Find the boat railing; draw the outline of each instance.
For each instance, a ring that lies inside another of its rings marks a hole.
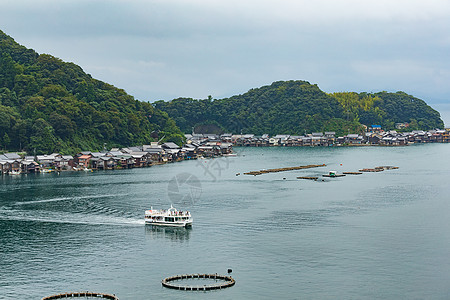
[[[150,212],[146,213],[146,215],[157,216],[172,216],[177,217],[175,216],[184,217],[190,217],[190,212],[188,211],[177,211],[157,210],[153,210]]]
[[[173,212],[173,211],[169,213],[169,216],[190,216],[190,213],[188,211],[184,212],[185,211],[181,211]]]

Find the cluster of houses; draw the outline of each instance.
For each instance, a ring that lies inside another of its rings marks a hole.
[[[410,132],[382,131],[381,126],[372,126],[363,135],[359,134],[349,134],[344,136],[336,137],[335,132],[316,133],[306,134],[301,136],[293,135],[276,135],[271,137],[267,134],[259,136],[252,134],[243,134],[239,135],[229,134],[216,135],[208,134],[190,134],[186,135],[187,140],[194,141],[198,143],[209,141],[230,143],[235,146],[250,146],[254,147],[277,146],[331,146],[354,145],[372,145],[395,146],[407,145],[415,143],[446,143],[450,142],[449,130],[412,131]]]
[[[243,134],[239,135],[229,134],[216,135],[212,134],[186,134],[186,144],[181,147],[174,143],[168,142],[163,144],[153,143],[136,147],[122,148],[114,148],[109,151],[97,152],[80,152],[74,156],[55,153],[48,155],[27,156],[16,153],[7,153],[0,155],[0,174],[16,174],[71,170],[102,170],[146,167],[159,164],[203,157],[208,158],[232,154],[232,146],[251,146],[255,147],[272,146],[330,146],[353,145],[370,145],[399,146],[417,143],[450,143],[450,130],[413,131],[409,132],[383,131],[380,126],[372,126],[364,135],[356,134],[350,134],[340,137],[336,137],[335,132],[316,133],[306,134],[302,136],[290,135],[276,135],[271,137],[267,134],[256,136],[252,134]]]
[[[204,141],[200,143],[191,142],[181,147],[174,143],[168,142],[161,145],[157,143],[135,147],[123,148],[114,148],[109,151],[97,152],[91,152],[87,151],[78,153],[74,156],[55,153],[49,155],[23,156],[18,153],[6,153],[0,156],[0,174],[8,174],[12,175],[17,174],[55,171],[72,170],[101,170],[144,167],[171,162],[190,159],[196,159],[200,157],[216,157],[232,153],[232,143]]]

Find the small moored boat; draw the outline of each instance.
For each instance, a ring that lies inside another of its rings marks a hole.
[[[342,177],[347,175],[343,174],[339,174],[335,171],[329,171],[329,174],[325,174],[321,176],[326,177],[333,177],[331,178],[338,177]]]
[[[185,227],[192,226],[193,220],[189,211],[180,211],[176,209],[172,206],[168,209],[156,210],[152,208],[145,211],[145,224],[148,224],[162,226]]]

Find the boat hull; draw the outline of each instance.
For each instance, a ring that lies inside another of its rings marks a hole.
[[[192,222],[165,222],[161,221],[159,222],[145,220],[145,224],[157,226],[161,226],[176,227],[190,227],[192,226]]]

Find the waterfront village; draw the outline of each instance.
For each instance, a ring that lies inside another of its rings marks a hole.
[[[302,136],[284,135],[276,135],[271,137],[267,134],[259,136],[248,134],[237,135],[233,134],[186,134],[186,142],[182,147],[170,141],[162,144],[153,141],[150,145],[137,146],[124,148],[114,148],[108,151],[97,152],[83,151],[73,156],[55,153],[43,155],[27,156],[21,153],[5,153],[0,156],[0,173],[13,175],[20,174],[68,170],[77,171],[105,170],[137,168],[185,160],[201,158],[208,158],[232,155],[233,146],[256,147],[282,146],[286,147],[301,146],[359,146],[368,145],[391,146],[404,146],[417,143],[448,143],[450,139],[450,129],[440,130],[404,132],[390,131],[382,131],[381,126],[373,125],[364,135],[356,134],[350,134],[340,137],[336,137],[335,132],[313,133]]]

